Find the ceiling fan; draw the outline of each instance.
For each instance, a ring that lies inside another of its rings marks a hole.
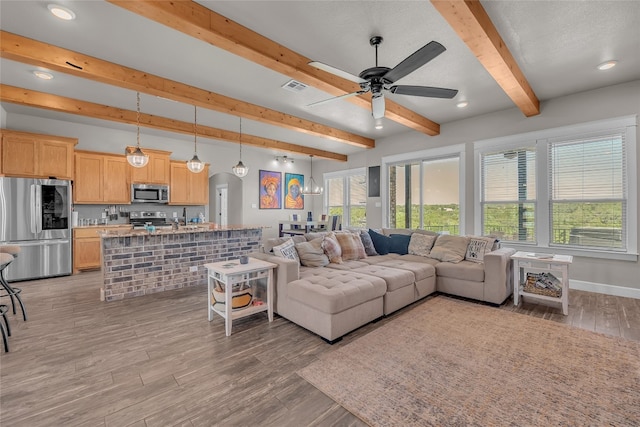
[[[446,47],[435,41],[430,42],[406,58],[393,68],[378,66],[378,47],[383,41],[382,36],[374,36],[369,41],[371,46],[375,47],[376,53],[376,66],[366,69],[356,76],[326,64],[315,61],[309,62],[309,65],[359,84],[361,89],[358,91],[320,101],[307,105],[310,107],[319,105],[337,100],[372,92],[372,114],[375,119],[381,119],[385,114],[385,102],[383,89],[395,94],[448,99],[454,98],[459,91],[452,89],[422,86],[404,85],[392,85],[397,81],[424,65],[445,51]]]

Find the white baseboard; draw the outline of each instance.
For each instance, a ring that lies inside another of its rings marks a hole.
[[[616,296],[640,299],[640,289],[597,283],[575,280],[569,280],[569,288],[577,290],[592,292]]]

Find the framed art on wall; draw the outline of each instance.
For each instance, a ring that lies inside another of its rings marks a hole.
[[[259,209],[281,209],[282,189],[282,176],[281,172],[259,170]]]
[[[284,205],[285,209],[304,209],[304,197],[302,194],[302,188],[304,188],[304,175],[301,174],[285,173],[285,189],[286,193]]]

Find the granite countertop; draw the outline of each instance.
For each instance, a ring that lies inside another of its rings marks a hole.
[[[192,233],[199,233],[215,231],[224,231],[266,228],[262,226],[233,226],[221,227],[215,224],[203,223],[205,224],[197,224],[181,226],[176,230],[172,229],[156,229],[156,231],[152,233],[142,229],[135,230],[127,229],[118,229],[116,228],[100,233],[101,237],[105,238],[116,237],[138,236],[151,235],[149,236],[160,235],[166,235]]]

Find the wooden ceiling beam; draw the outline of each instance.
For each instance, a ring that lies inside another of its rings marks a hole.
[[[149,19],[256,63],[336,96],[358,91],[361,87],[355,83],[308,65],[311,60],[197,3],[190,1],[124,0],[107,0],[111,3]],[[418,131],[432,136],[440,134],[440,125],[406,108],[387,98],[386,103],[386,118]],[[369,111],[371,110],[371,94],[351,97],[345,100]]]
[[[326,138],[362,148],[375,148],[375,140],[266,108],[147,73],[59,47],[0,30],[0,55],[4,58],[38,66],[84,78],[181,102],[253,120],[319,137]]]
[[[504,41],[498,32],[479,0],[430,0],[433,5],[470,49],[493,78],[524,114],[528,117],[540,114],[540,104],[537,97]]]
[[[45,93],[17,87],[0,84],[0,101],[31,107],[84,116],[104,120],[135,125],[137,124],[137,112],[133,111]],[[345,155],[251,135],[242,133],[242,144],[267,149],[272,149],[284,152],[306,155],[312,155],[318,158],[341,161],[347,161],[347,156]],[[193,135],[193,123],[190,123],[149,114],[140,113],[140,126],[165,131]],[[227,142],[240,143],[240,133],[207,126],[198,124],[198,136]]]

